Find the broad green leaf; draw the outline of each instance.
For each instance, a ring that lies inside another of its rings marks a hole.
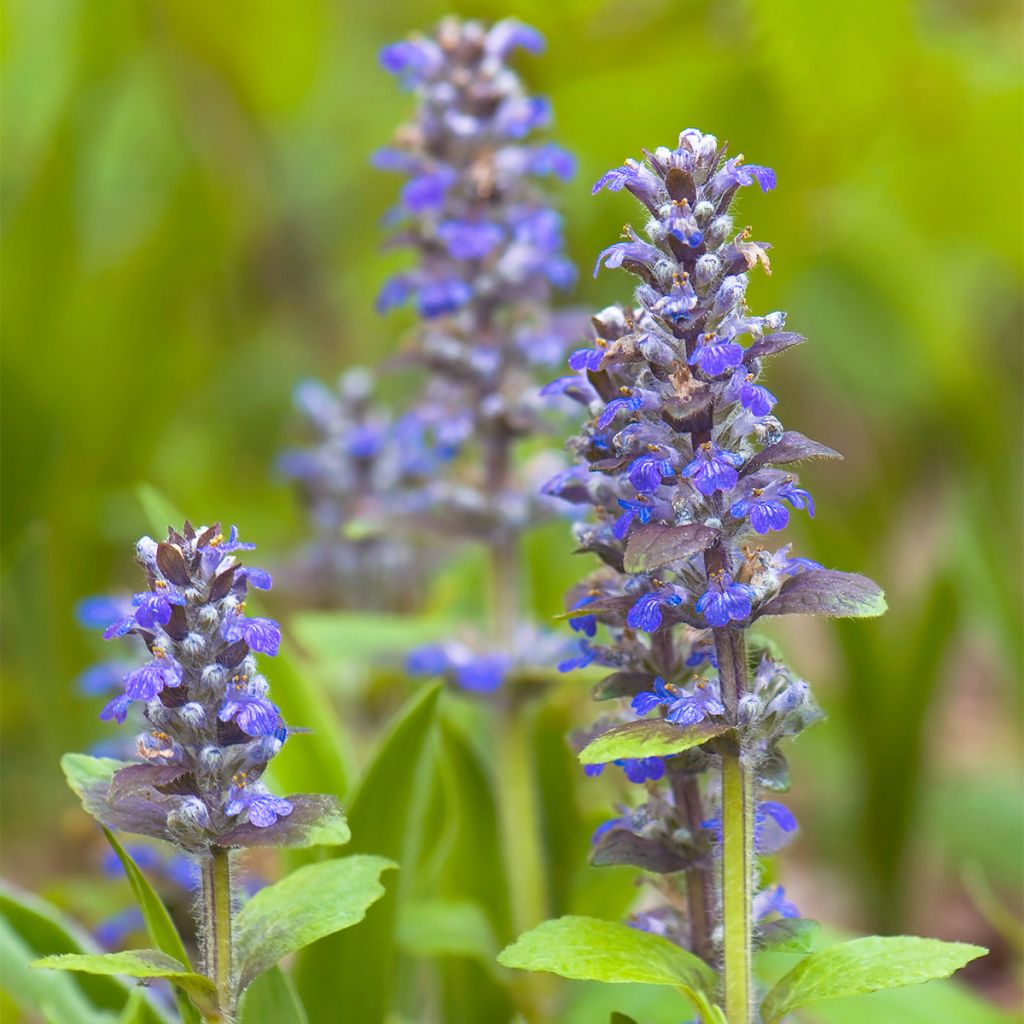
[[[291,873],[280,881],[257,892],[243,907],[236,917],[234,925],[240,982],[242,989],[260,974],[276,964],[284,957],[318,940],[355,924],[363,919],[367,909],[386,892],[379,879],[384,870],[398,867],[395,863],[384,858],[367,855],[355,855],[305,866]]]
[[[0,880],[0,916],[12,932],[24,945],[27,955],[25,963],[47,954],[103,952],[92,937],[74,921],[66,916],[52,904],[34,894],[22,891],[5,881]],[[75,979],[53,977],[48,980],[66,985],[77,985],[88,1001],[98,1008],[116,1010],[124,1005],[128,992],[124,984],[115,978],[84,975]],[[165,1015],[153,1000],[147,1000],[148,1021]],[[39,974],[29,971],[34,984],[38,984]]]
[[[916,984],[946,977],[988,951],[978,946],[908,936],[885,937],[873,936],[850,941],[809,956],[784,976],[766,996],[761,1009],[765,1024],[774,1024],[793,1010],[814,1002]]]
[[[710,967],[697,957],[664,938],[615,922],[576,916],[567,916],[545,922],[523,935],[499,954],[498,962],[506,967],[524,970],[550,972],[567,978],[615,983],[641,983],[665,985],[697,991],[711,991],[716,984],[716,976]]]
[[[239,1024],[308,1024],[308,1017],[289,976],[280,967],[272,967],[254,980],[243,995],[239,1009]]]
[[[681,559],[686,559],[710,547],[718,539],[719,531],[700,524],[691,523],[677,526],[650,523],[635,527],[631,532],[625,550],[623,563],[626,572],[632,574],[653,572]]]
[[[169,912],[161,899],[129,855],[122,847],[112,832],[104,828],[104,835],[123,866],[137,902],[142,912],[147,934],[158,950],[181,964],[190,965],[186,950]],[[184,1024],[198,1024],[198,1014],[185,996],[176,994],[176,1001]]]
[[[423,759],[430,744],[440,685],[421,686],[394,718],[372,762],[349,803],[348,816],[353,838],[349,848],[354,852],[381,855],[402,863],[414,862],[410,846],[418,842]],[[328,937],[300,954],[296,967],[296,980],[302,1000],[312,1020],[322,1022],[359,1020],[361,1024],[376,1024],[384,1018],[394,990],[395,934],[399,882],[380,902],[360,929]],[[332,979],[330,987],[322,984],[325,977]]]
[[[180,529],[185,519],[183,515],[169,499],[157,488],[149,482],[139,482],[135,489],[136,496],[156,540],[166,537],[169,526]]]
[[[45,957],[33,962],[32,967],[55,970],[72,971],[104,975],[119,975],[142,978],[163,978],[189,994],[198,1005],[211,1012],[217,1000],[212,980],[193,972],[183,963],[157,950],[131,950],[122,952],[99,954],[62,954]]]
[[[398,939],[404,950],[416,957],[460,956],[480,959],[490,966],[493,962],[497,947],[493,931],[482,907],[475,903],[432,899],[410,901],[400,909],[398,924]]]
[[[129,763],[115,759],[99,757],[78,753],[66,753],[61,759],[61,766],[68,785],[77,796],[84,801],[92,788],[98,785],[109,785],[114,773],[120,768],[124,767]]]
[[[860,574],[820,569],[808,569],[786,580],[779,593],[760,610],[759,615],[807,614],[846,618],[870,618],[882,615],[887,609],[883,591],[875,582]]]
[[[612,729],[593,740],[579,753],[579,761],[584,764],[597,764],[610,762],[622,758],[638,758],[676,754],[697,746],[728,731],[731,727],[723,722],[708,720],[689,726],[672,724],[662,719],[651,719],[625,723]]]
[[[83,989],[71,977],[47,974],[32,970],[30,965],[37,959],[37,951],[31,948],[14,930],[5,918],[0,918],[0,959],[3,965],[3,993],[29,1020],[34,1015],[47,1015],[68,1024],[112,1024],[117,1019],[110,1010],[104,1011],[97,1008],[86,996]],[[128,998],[125,990],[121,999]]]

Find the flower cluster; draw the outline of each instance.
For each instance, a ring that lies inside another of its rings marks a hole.
[[[419,525],[433,525],[447,533],[501,544],[517,534],[544,509],[534,490],[516,482],[510,454],[516,442],[539,429],[543,403],[537,399],[537,368],[552,364],[564,353],[569,324],[550,309],[553,289],[571,286],[575,271],[563,253],[562,219],[550,206],[542,186],[543,178],[568,178],[574,169],[571,156],[555,144],[532,140],[552,120],[548,100],[528,95],[507,61],[515,49],[540,52],[544,41],[536,31],[510,18],[486,28],[478,22],[446,19],[431,36],[417,36],[384,48],[380,62],[416,95],[415,117],[398,129],[391,146],[375,154],[375,166],[404,176],[399,205],[387,216],[393,244],[415,252],[415,264],[386,282],[377,305],[381,311],[411,303],[420,319],[408,358],[427,373],[416,416],[445,432],[449,445],[460,453],[447,476],[431,483],[429,507],[418,517]]]
[[[446,436],[444,424],[431,425],[411,413],[395,418],[373,400],[373,374],[359,367],[343,374],[333,390],[316,381],[304,381],[295,390],[294,403],[312,443],[283,452],[278,460],[278,471],[295,484],[309,515],[312,538],[289,567],[284,583],[323,603],[338,606],[357,599],[360,608],[404,609],[424,566],[424,553],[393,531],[382,533],[372,525],[382,503],[404,502],[406,514],[414,517],[425,505],[425,489],[457,448],[457,440]]]
[[[132,704],[141,707],[147,726],[136,741],[137,762],[116,770],[109,782],[82,793],[87,809],[108,826],[167,839],[193,852],[217,846],[281,844],[288,831],[303,828],[327,809],[322,798],[297,796],[286,799],[271,794],[260,780],[270,760],[279,752],[289,733],[280,712],[268,695],[268,682],[258,670],[256,654],[276,655],[282,636],[276,621],[247,614],[246,599],[249,588],[269,590],[272,580],[266,571],[243,564],[239,556],[255,546],[241,542],[234,526],[225,537],[218,526],[196,528],[186,521],[182,532],[171,529],[165,542],[145,537],[137,544],[136,557],[146,575],[147,588],[134,595],[104,632],[106,640],[130,636],[142,641],[148,658],[125,673],[121,692],[106,705],[99,717],[123,723]]]
[[[627,227],[624,239],[601,252],[596,267],[623,267],[639,279],[633,306],[607,308],[594,318],[594,341],[569,356],[570,373],[544,388],[546,394],[566,396],[585,407],[587,419],[569,445],[576,464],[547,483],[545,492],[592,511],[576,528],[578,544],[605,564],[569,594],[567,618],[580,637],[578,654],[562,663],[563,671],[597,664],[612,670],[594,692],[597,698],[629,698],[636,731],[654,729],[656,719],[694,737],[656,773],[635,771],[636,780],[648,784],[648,801],[599,830],[594,863],[631,863],[668,876],[682,870],[712,877],[716,827],[716,742],[738,742],[767,790],[786,786],[785,762],[775,745],[819,716],[807,689],[766,646],[746,651],[744,630],[760,616],[796,611],[855,615],[845,609],[881,600],[876,586],[862,577],[831,571],[790,553],[790,546],[766,547],[766,536],[786,526],[792,509],[814,513],[813,499],[785,467],[804,458],[836,456],[832,450],[782,426],[775,414],[776,398],[760,381],[764,361],[804,339],[784,330],[785,314],[753,315],[745,302],[749,270],[769,267],[767,243],[752,241],[749,228],[736,229],[731,212],[738,189],[755,184],[765,191],[775,187],[774,171],[727,156],[715,137],[688,128],[675,148],[659,147],[643,163],[631,160],[602,176],[593,189],[628,190],[647,214],[643,235]],[[783,805],[765,799],[757,808],[758,850],[774,853],[797,825]],[[710,927],[677,912],[677,898],[655,916],[673,934],[707,957],[712,954]],[[755,902],[759,914],[791,915],[794,908],[780,897],[763,894]],[[754,680],[738,692],[735,662],[757,666]],[[599,625],[606,628],[606,642],[597,642]]]

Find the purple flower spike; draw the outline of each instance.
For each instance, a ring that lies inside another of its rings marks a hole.
[[[289,800],[271,795],[261,786],[248,783],[244,777],[246,773],[241,773],[229,790],[228,800],[224,812],[233,818],[246,813],[249,823],[259,828],[267,828],[274,824],[278,818],[290,815],[293,810],[293,805]]]
[[[690,365],[698,365],[704,373],[711,377],[719,376],[742,363],[744,354],[742,346],[735,342],[712,334],[705,334],[701,342],[688,359]]]

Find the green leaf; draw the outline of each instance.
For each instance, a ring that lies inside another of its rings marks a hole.
[[[498,962],[506,967],[532,971],[550,972],[567,978],[615,983],[641,983],[666,985],[698,992],[714,990],[717,975],[705,962],[664,938],[615,922],[579,916],[567,916],[545,922],[523,935],[499,954]]]
[[[372,762],[348,805],[348,819],[353,833],[352,852],[378,854],[402,863],[412,863],[410,845],[417,843],[424,756],[430,745],[440,685],[421,686],[394,718]],[[312,1020],[322,1022],[359,1020],[361,1024],[373,1024],[384,1019],[394,988],[395,934],[398,892],[390,891],[358,931],[333,935],[300,954],[296,967],[296,981],[304,1004]],[[330,977],[331,986],[323,985],[323,979]]]
[[[609,1024],[637,1024],[634,1018],[618,1012],[612,1012],[610,1019]]]
[[[625,549],[623,565],[627,573],[650,573],[679,560],[689,558],[711,546],[718,539],[719,531],[700,524],[691,523],[679,526],[670,526],[654,523],[636,526],[631,532]]]
[[[597,764],[610,762],[622,758],[639,758],[674,754],[693,748],[729,731],[730,726],[723,722],[707,720],[691,726],[674,725],[662,719],[632,721],[616,727],[597,737],[580,752],[579,759],[582,764]]]
[[[383,871],[398,867],[393,861],[370,855],[355,855],[310,865],[296,870],[278,882],[259,891],[243,907],[236,917],[235,926],[240,983],[242,989],[261,973],[278,963],[282,958],[324,937],[356,924],[363,919],[369,906],[385,894],[379,879]]]
[[[128,762],[107,758],[101,758],[79,753],[66,753],[61,759],[61,767],[69,787],[84,803],[90,794],[99,785],[109,786],[114,773],[119,769],[126,766]]]
[[[47,975],[31,970],[30,965],[37,957],[37,951],[31,948],[23,938],[17,934],[5,917],[0,919],[0,959],[3,965],[3,990],[7,1009],[13,1004],[30,1020],[35,1016],[45,1016],[69,1024],[110,1024],[114,1019],[110,1013],[97,1009],[86,996],[84,990],[70,977]],[[4,1008],[4,1020],[8,1016]]]
[[[432,900],[411,901],[401,908],[398,924],[398,939],[405,951],[416,957],[459,956],[480,959],[489,966],[493,964],[497,943],[486,914],[479,904],[466,901]]]
[[[216,1004],[215,988],[211,980],[190,970],[185,964],[156,950],[132,950],[117,953],[95,954],[62,954],[45,957],[33,962],[32,966],[37,968],[80,972],[103,975],[122,975],[141,978],[164,978],[190,995],[194,1001],[208,1012],[212,1012]]]
[[[134,895],[142,913],[147,935],[159,951],[181,964],[191,966],[183,943],[166,906],[132,859],[109,829],[103,828],[104,835],[124,868]],[[198,1014],[185,995],[176,994],[176,1000],[183,1024],[198,1024]]]
[[[870,618],[882,615],[887,609],[883,591],[875,582],[860,574],[820,569],[808,569],[786,580],[778,594],[760,610],[759,615],[808,614],[847,618]]]
[[[12,943],[16,938],[18,954],[13,947],[5,955],[23,960],[28,993],[46,982],[79,988],[89,1002],[101,1009],[117,1010],[124,1005],[128,991],[123,983],[114,978],[94,976],[75,978],[52,976],[47,977],[28,970],[28,962],[46,954],[67,953],[103,952],[91,936],[74,921],[67,917],[52,904],[32,893],[24,892],[7,882],[0,880],[0,916],[8,927]],[[150,999],[147,1003],[147,1020],[164,1019],[164,1012]]]
[[[254,980],[243,995],[239,1009],[239,1024],[308,1024],[308,1017],[289,976],[278,967],[272,967]]]
[[[971,961],[987,953],[982,947],[923,938],[902,936],[886,937],[873,936],[850,941],[809,956],[783,977],[767,995],[761,1009],[765,1024],[774,1024],[794,1009],[819,1001],[918,984],[950,975]]]

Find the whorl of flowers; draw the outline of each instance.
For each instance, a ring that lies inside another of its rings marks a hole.
[[[566,326],[549,309],[553,289],[571,285],[575,271],[562,252],[562,218],[550,207],[541,183],[547,177],[567,178],[573,171],[573,159],[557,145],[532,140],[552,119],[548,100],[528,95],[506,61],[517,47],[539,53],[544,43],[538,32],[509,18],[486,29],[480,22],[446,19],[431,36],[417,36],[384,48],[380,60],[416,97],[415,117],[397,130],[392,146],[376,153],[375,166],[404,175],[399,204],[388,217],[392,245],[413,249],[414,266],[389,279],[380,294],[380,311],[411,303],[420,317],[409,356],[429,373],[416,412],[460,449],[473,451],[431,488],[430,521],[448,531],[493,541],[521,530],[541,508],[533,491],[515,483],[509,452],[515,441],[537,430],[541,408],[535,383],[537,367],[557,360],[565,348]]]
[[[123,723],[132,704],[141,705],[147,726],[135,742],[138,762],[123,767],[82,794],[87,810],[109,827],[155,836],[197,853],[212,846],[280,845],[334,807],[331,798],[308,796],[277,797],[260,782],[269,761],[279,752],[289,732],[276,705],[269,699],[267,679],[258,671],[257,654],[276,655],[282,636],[276,621],[247,614],[246,601],[249,588],[270,589],[270,574],[242,563],[238,555],[255,547],[239,541],[236,527],[225,537],[217,526],[194,528],[188,521],[181,532],[171,529],[162,543],[145,536],[137,544],[136,557],[145,574],[147,587],[133,596],[130,607],[104,630],[104,638],[138,637],[149,654],[146,660],[123,676],[123,691],[106,705],[99,717]]]
[[[381,533],[370,526],[377,507],[398,495],[404,500],[407,514],[415,515],[425,503],[424,488],[452,454],[442,429],[436,434],[414,414],[394,417],[373,399],[374,375],[359,367],[342,375],[333,390],[316,381],[305,381],[295,390],[295,405],[310,439],[308,447],[285,450],[278,459],[278,471],[296,485],[310,518],[312,537],[287,571],[286,587],[335,606],[356,603],[361,608],[402,609],[419,588],[415,585],[424,568],[425,554],[393,531]]]
[[[775,414],[776,398],[760,381],[764,361],[805,339],[784,329],[785,314],[752,315],[745,302],[749,270],[769,267],[767,245],[734,224],[731,209],[738,189],[756,183],[766,192],[776,184],[773,170],[730,158],[714,137],[688,128],[673,149],[662,147],[605,174],[593,189],[628,190],[646,208],[643,235],[627,227],[626,238],[601,252],[596,266],[621,267],[639,278],[634,306],[608,308],[594,318],[595,342],[569,356],[570,373],[544,390],[572,398],[586,408],[587,420],[569,445],[577,464],[547,483],[545,491],[592,511],[575,529],[580,548],[596,553],[605,565],[569,594],[569,624],[580,636],[579,653],[562,664],[563,671],[595,664],[613,670],[595,689],[596,698],[630,698],[620,721],[658,714],[666,724],[707,740],[674,757],[618,760],[629,778],[649,783],[650,800],[598,830],[595,863],[631,863],[662,874],[709,869],[716,842],[716,782],[698,789],[697,778],[716,763],[715,736],[737,736],[764,789],[785,788],[785,762],[774,746],[818,717],[806,683],[796,678],[765,643],[751,637],[749,656],[742,631],[762,615],[790,613],[861,614],[881,601],[880,590],[866,578],[832,571],[770,543],[769,535],[787,525],[792,509],[815,512],[811,496],[785,467],[804,458],[837,456],[834,451],[782,426]],[[758,852],[773,852],[795,829],[795,820],[780,803],[761,799],[755,813]],[[653,915],[651,927],[698,947],[697,917],[711,914],[696,901],[688,917],[669,905]],[[781,894],[770,890],[754,900],[757,915],[795,913]],[[757,670],[751,683],[738,693],[735,678],[746,677],[748,656]],[[743,660],[741,675],[724,665],[722,661]],[[709,956],[707,919],[701,955]]]

